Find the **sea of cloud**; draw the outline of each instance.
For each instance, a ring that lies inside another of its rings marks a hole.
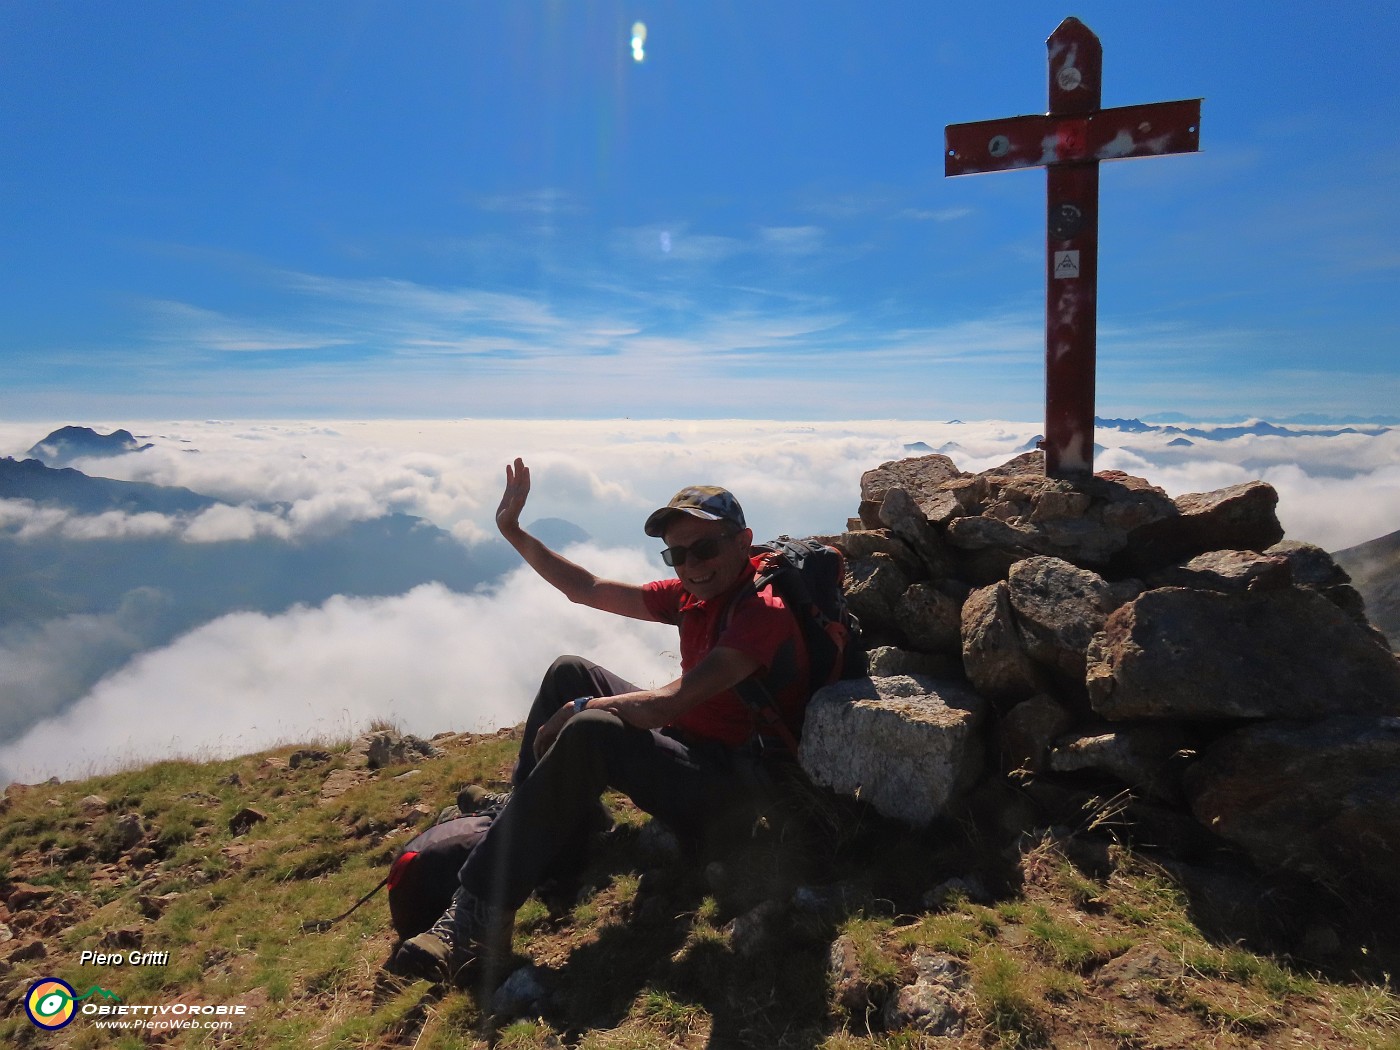
[[[856,508],[862,471],[930,447],[972,472],[1005,461],[1036,437],[1038,424],[1010,422],[869,421],[803,424],[765,421],[361,421],[300,423],[201,421],[136,424],[121,419],[95,429],[125,427],[155,446],[141,453],[75,462],[86,474],[188,488],[230,503],[195,515],[71,515],[18,500],[0,501],[0,532],[12,538],[59,535],[66,539],[169,534],[193,543],[271,535],[290,541],[390,512],[421,515],[470,546],[491,536],[506,463],[520,455],[531,466],[533,489],[524,519],[563,518],[585,529],[593,539],[572,555],[598,573],[636,582],[666,575],[654,542],[642,536],[639,522],[683,484],[722,483],[740,497],[758,537],[839,532]],[[432,584],[389,599],[339,598],[275,615],[237,613],[209,622],[161,648],[144,650],[96,684],[78,704],[0,746],[0,781],[76,775],[171,755],[224,756],[286,742],[345,737],[382,718],[419,734],[510,725],[522,718],[544,667],[560,652],[587,654],[642,685],[674,675],[673,631],[576,608],[523,568],[464,595]],[[1400,529],[1400,431],[1309,436],[1248,436],[1172,447],[1173,434],[1132,434],[1100,429],[1097,466],[1145,476],[1174,496],[1263,477],[1280,491],[1279,515],[1289,535],[1335,551]],[[34,697],[69,671],[85,645],[118,644],[123,620],[115,614],[35,625],[0,640],[0,687],[14,700]],[[0,455],[19,456],[54,426],[0,422]]]
[[[317,607],[298,606],[280,615],[234,612],[195,629],[168,646],[144,652],[98,683],[80,702],[0,749],[0,780],[77,776],[173,756],[213,757],[250,752],[281,743],[342,740],[380,719],[426,737],[443,730],[485,730],[522,721],[544,670],[558,654],[577,652],[618,670],[641,687],[661,684],[676,676],[675,630],[636,621],[615,621],[564,601],[528,569],[520,568],[475,594],[454,593],[437,584],[422,585],[401,596],[377,599],[336,597]],[[586,547],[568,547],[569,555],[615,577],[645,577],[642,558],[635,552]]]

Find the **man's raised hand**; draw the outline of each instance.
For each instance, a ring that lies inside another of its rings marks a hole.
[[[496,513],[496,520],[498,528],[504,535],[519,530],[520,526],[519,519],[527,500],[530,489],[530,470],[518,456],[512,465],[506,465],[506,485]]]

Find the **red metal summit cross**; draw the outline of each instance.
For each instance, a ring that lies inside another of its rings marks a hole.
[[[1045,455],[1047,476],[1080,479],[1093,473],[1098,215],[1098,171],[1099,161],[1198,151],[1200,99],[1101,109],[1102,46],[1095,34],[1076,18],[1066,18],[1049,38],[1049,113],[946,126],[945,175],[950,176],[1036,166],[1047,167]]]

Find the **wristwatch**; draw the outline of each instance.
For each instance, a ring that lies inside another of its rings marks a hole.
[[[580,696],[571,701],[575,713],[582,712],[590,701],[595,698],[592,696]]]

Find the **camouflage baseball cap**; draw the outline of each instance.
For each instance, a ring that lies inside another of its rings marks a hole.
[[[652,513],[645,522],[644,531],[648,536],[661,537],[670,519],[677,513],[684,513],[701,519],[727,521],[742,529],[746,527],[744,515],[740,504],[730,492],[718,486],[688,486],[677,493],[668,504]]]

